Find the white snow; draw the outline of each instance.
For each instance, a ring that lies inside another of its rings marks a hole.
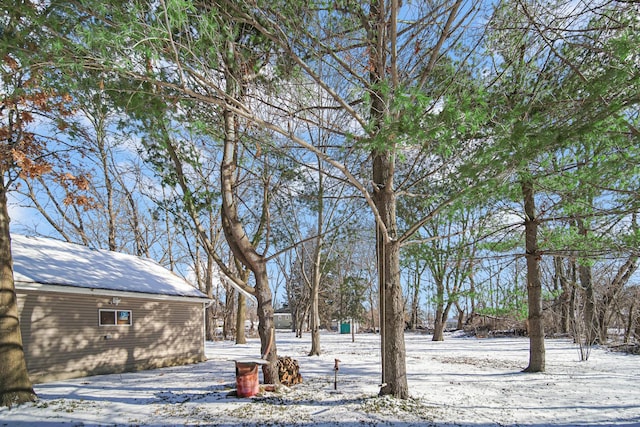
[[[17,288],[24,284],[35,284],[69,286],[79,288],[143,293],[187,297],[208,298],[204,294],[180,277],[151,260],[121,253],[95,249],[47,238],[33,237],[12,234],[12,252],[14,267],[14,276]]]
[[[229,341],[207,342],[208,361],[199,364],[117,375],[99,376],[35,385],[40,401],[0,411],[0,426],[115,425],[208,425],[343,426],[347,427],[381,425],[420,426],[424,425],[489,426],[499,425],[546,426],[640,425],[640,357],[611,352],[603,348],[594,348],[588,361],[580,362],[577,347],[568,339],[550,339],[546,341],[546,373],[529,374],[520,372],[528,363],[528,340],[524,338],[501,338],[479,339],[448,334],[443,342],[432,342],[430,335],[407,333],[406,338],[408,383],[412,399],[404,400],[377,397],[380,379],[379,356],[379,335],[357,333],[353,344],[350,336],[326,332],[321,336],[322,356],[309,357],[310,339],[308,335],[301,339],[286,331],[278,331],[276,341],[279,355],[295,357],[299,362],[304,380],[302,384],[249,398],[238,398],[228,395],[235,389],[235,359],[256,357],[259,352],[259,340],[251,339],[247,345],[236,345]],[[337,357],[341,362],[334,391],[334,361]]]

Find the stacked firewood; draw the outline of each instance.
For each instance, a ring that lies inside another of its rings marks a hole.
[[[302,375],[301,377],[298,361],[288,356],[284,357],[278,357],[278,366],[280,383],[284,385],[289,386],[302,383]]]

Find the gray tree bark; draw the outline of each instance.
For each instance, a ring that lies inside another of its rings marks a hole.
[[[10,406],[37,400],[27,369],[21,335],[16,295],[14,282],[9,223],[10,221],[7,204],[7,194],[2,171],[0,171],[0,209],[0,406]]]
[[[529,366],[523,371],[528,372],[545,372],[545,353],[544,330],[542,303],[542,288],[540,276],[540,261],[541,257],[538,247],[538,221],[535,208],[535,193],[533,181],[524,179],[521,184],[524,201],[525,224],[525,252],[527,268],[528,323],[530,343]]]
[[[258,330],[261,342],[261,355],[271,363],[263,366],[263,377],[265,383],[279,384],[279,379],[277,365],[277,353],[275,337],[273,298],[268,279],[266,258],[257,252],[255,247],[249,239],[239,215],[236,199],[235,189],[237,185],[236,174],[238,157],[237,150],[238,140],[237,129],[239,125],[237,117],[232,108],[226,108],[223,113],[224,123],[224,144],[220,178],[222,198],[222,222],[224,234],[234,256],[239,261],[253,273],[255,280],[254,294],[257,300],[257,312],[259,321]],[[235,69],[235,54],[232,42],[227,42],[227,58],[226,89],[229,99],[240,99],[240,89],[237,84],[241,79]]]
[[[372,153],[373,200],[379,215],[376,231],[376,240],[380,302],[380,319],[382,366],[382,385],[379,394],[392,396],[406,400],[409,396],[406,372],[406,354],[404,338],[405,317],[404,300],[400,278],[400,245],[398,239],[396,202],[396,194],[394,186],[396,141],[390,140],[387,147]],[[396,47],[398,1],[392,0],[389,8],[390,18],[388,22],[384,0],[371,0],[370,14],[376,22],[371,26],[368,38],[371,42],[369,83],[374,90],[372,95],[371,118],[380,127],[389,113],[387,108],[388,96],[380,87],[390,72],[392,89],[398,86]]]

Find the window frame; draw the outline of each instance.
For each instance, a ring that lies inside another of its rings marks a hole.
[[[132,314],[132,310],[126,309],[98,309],[98,325],[101,327],[116,327],[121,326],[128,327],[132,326],[133,321]],[[102,312],[109,312],[114,313],[114,319],[115,323],[102,323]],[[128,313],[128,323],[119,323],[120,312],[124,312]]]

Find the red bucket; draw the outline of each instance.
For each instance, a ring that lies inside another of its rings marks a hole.
[[[236,362],[236,377],[237,397],[250,397],[259,393],[259,384],[258,367],[256,363],[250,362]]]

